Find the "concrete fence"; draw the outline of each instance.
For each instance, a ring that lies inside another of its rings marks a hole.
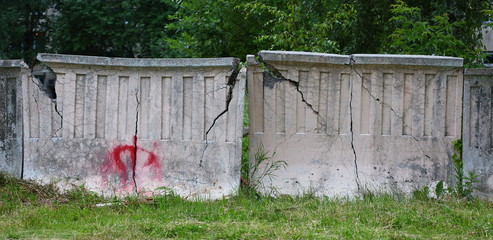
[[[248,76],[250,107],[251,163],[256,164],[255,153],[262,151],[271,157],[270,161],[286,161],[288,165],[285,171],[276,172],[277,178],[264,178],[263,185],[265,191],[275,190],[282,194],[292,194],[315,193],[319,195],[352,195],[366,190],[407,192],[444,180],[449,180],[451,168],[450,158],[453,153],[451,141],[461,138],[462,94],[463,78],[462,59],[446,57],[379,55],[355,55],[347,56],[312,53],[262,51],[257,57],[248,56]]]
[[[472,171],[479,176],[479,189],[478,193],[480,196],[493,199],[493,69],[465,69],[464,95],[463,152],[464,166],[465,174],[469,175],[469,172]]]
[[[238,70],[238,60],[233,58],[199,59],[133,59],[44,54],[37,55],[42,64],[31,69],[20,61],[0,60],[0,170],[22,178],[56,183],[60,186],[83,185],[93,191],[107,195],[122,195],[163,191],[170,189],[185,197],[217,198],[235,193],[240,183],[241,147],[245,86],[248,75],[250,138],[250,164],[255,167],[262,154],[265,160],[252,179],[264,176],[260,184],[262,192],[298,195],[306,193],[333,196],[353,195],[366,191],[384,191],[409,193],[425,186],[433,186],[439,181],[452,182],[452,141],[464,137],[463,155],[465,172],[474,171],[479,175],[481,194],[493,197],[493,69],[467,69],[464,74],[462,59],[447,57],[354,54],[350,56],[313,53],[262,51],[256,56],[247,56],[248,69]],[[288,166],[271,172],[265,169],[277,161],[285,161]]]
[[[40,54],[37,59],[49,68],[45,72],[53,71],[56,76],[55,95],[39,86],[40,82],[29,76],[23,81],[22,90],[17,91],[23,98],[22,105],[24,118],[24,178],[40,180],[44,182],[55,181],[64,186],[72,184],[83,184],[91,190],[108,195],[123,195],[151,191],[161,187],[170,188],[182,196],[216,198],[234,193],[239,188],[239,180],[245,73],[237,70],[239,60],[232,58],[202,59],[132,59]],[[43,84],[49,86],[49,74],[41,75],[41,79],[45,78]]]

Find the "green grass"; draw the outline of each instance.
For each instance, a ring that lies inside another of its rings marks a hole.
[[[286,197],[275,198],[241,195],[233,198],[214,201],[186,201],[177,196],[172,195],[155,197],[150,202],[137,199],[127,199],[120,201],[104,199],[80,189],[76,191],[64,194],[57,193],[51,186],[40,186],[32,182],[20,181],[0,175],[0,239],[31,239],[35,238],[80,239],[162,239],[170,238],[187,239],[489,239],[493,238],[493,203],[479,200],[466,201],[453,198],[442,200],[418,199],[387,195],[373,195],[369,198],[357,200],[341,199],[326,199],[307,196],[298,198]],[[112,206],[98,207],[94,204],[103,202],[115,202]]]

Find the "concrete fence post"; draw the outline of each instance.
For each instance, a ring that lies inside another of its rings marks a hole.
[[[463,150],[464,172],[467,176],[471,171],[479,176],[479,190],[477,194],[482,197],[493,198],[493,69],[466,69],[464,77],[464,98],[463,145]]]
[[[20,60],[0,60],[0,171],[19,178],[23,178],[23,118],[22,111],[23,105],[22,86],[27,80],[28,67]]]

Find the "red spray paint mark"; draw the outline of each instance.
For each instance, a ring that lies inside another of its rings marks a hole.
[[[115,172],[118,174],[122,187],[126,188],[135,183],[129,183],[129,173],[128,165],[130,165],[132,174],[133,181],[135,181],[136,174],[137,160],[137,153],[147,153],[147,158],[143,166],[144,167],[151,166],[154,172],[154,176],[160,180],[162,178],[160,173],[161,167],[157,155],[151,151],[142,148],[137,146],[137,137],[133,136],[133,145],[120,145],[113,148],[108,154],[106,158],[106,162],[103,168],[103,179],[106,184],[107,180],[107,176]],[[154,148],[158,145],[154,144]]]

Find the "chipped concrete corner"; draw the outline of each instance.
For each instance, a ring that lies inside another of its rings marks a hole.
[[[203,59],[134,59],[44,54],[39,54],[38,59],[43,66],[35,70],[33,75],[25,74],[21,95],[25,97],[22,106],[24,139],[23,178],[57,183],[62,188],[83,184],[90,190],[106,195],[149,194],[172,190],[185,198],[218,198],[236,193],[239,186],[244,95],[246,78],[245,70],[239,71],[239,59],[229,58]],[[48,87],[41,87],[39,83],[48,83],[38,78],[50,79],[45,75],[53,72],[56,76],[52,94]]]
[[[450,180],[450,168],[449,159],[453,152],[451,145],[452,140],[461,138],[463,59],[447,57],[355,54],[350,56],[314,53],[263,51],[256,56],[248,56],[248,76],[250,107],[250,150],[251,162],[255,163],[254,154],[261,144],[266,151],[275,153],[272,160],[285,160],[288,164],[287,172],[279,172],[274,180],[265,179],[264,186],[276,189],[279,193],[299,195],[309,192],[319,195],[339,196],[356,195],[366,191],[402,192],[409,193],[418,188],[444,180]]]

